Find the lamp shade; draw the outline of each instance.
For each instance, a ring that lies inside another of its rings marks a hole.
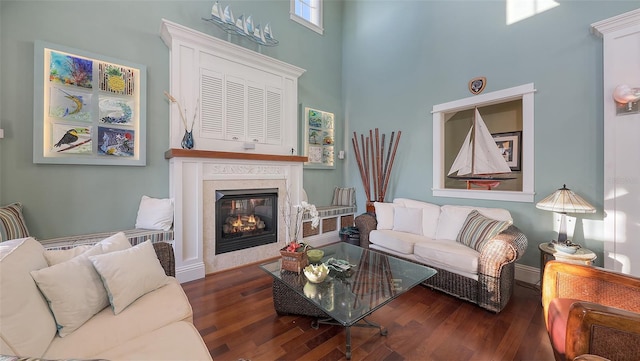
[[[564,184],[563,187],[559,189],[536,204],[538,209],[562,213],[595,213],[596,209],[590,204],[565,186]]]

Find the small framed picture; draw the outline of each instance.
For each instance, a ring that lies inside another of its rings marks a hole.
[[[335,119],[333,113],[323,111],[307,107],[304,107],[304,120],[305,124],[304,129],[305,153],[309,160],[303,165],[307,168],[326,169],[331,169],[335,168],[334,150],[335,136],[334,132],[335,128]]]
[[[492,136],[507,163],[512,171],[521,171],[521,160],[522,156],[521,151],[522,131],[514,131],[516,132],[494,133]]]

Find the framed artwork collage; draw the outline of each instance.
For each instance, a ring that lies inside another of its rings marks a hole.
[[[305,154],[308,158],[308,162],[303,165],[307,168],[330,169],[335,168],[335,118],[333,113],[323,111],[307,107],[304,107],[304,117],[305,125],[304,129],[305,149]]]
[[[146,100],[145,96],[146,80],[146,70],[144,66],[39,41],[35,43],[34,112],[34,163],[115,165],[146,166],[145,142],[146,134]]]

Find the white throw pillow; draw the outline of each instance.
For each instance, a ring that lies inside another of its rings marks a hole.
[[[65,262],[77,256],[82,254],[92,248],[92,245],[81,245],[69,249],[61,250],[47,250],[44,252],[44,256],[49,266],[52,266],[59,263]]]
[[[455,206],[453,207],[446,205],[441,207],[441,216],[440,214],[436,235],[436,239],[456,241],[458,234],[468,215],[473,209],[468,207],[459,207]]]
[[[441,210],[441,206],[435,204],[404,198],[394,198],[394,203],[402,205],[408,208],[422,208],[422,235],[432,239],[436,239],[437,228]]]
[[[387,229],[389,230],[393,228],[394,220],[394,209],[396,205],[392,203],[374,202],[377,224],[377,230]]]
[[[422,235],[422,218],[423,210],[419,208],[414,208],[396,207],[394,211],[394,219],[393,230],[397,231],[410,233],[418,235]]]
[[[127,250],[88,257],[100,275],[109,296],[109,301],[115,314],[119,313],[141,296],[165,285],[169,280],[156,255],[151,241],[146,241]]]
[[[87,251],[67,261],[39,270],[31,271],[31,275],[41,292],[47,300],[56,321],[59,336],[63,337],[71,333],[82,325],[94,315],[109,305],[107,294],[100,278],[89,259],[90,256],[132,248],[124,233],[120,232],[93,246]]]
[[[153,198],[143,195],[138,210],[135,227],[138,228],[167,231],[171,229],[173,223],[174,211],[173,199],[161,199]]]

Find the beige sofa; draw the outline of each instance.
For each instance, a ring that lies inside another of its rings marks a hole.
[[[132,247],[122,232],[112,236],[112,243],[103,241],[93,245],[85,245],[68,250],[48,251],[37,241],[30,237],[0,243],[0,354],[53,359],[166,360],[211,360],[210,354],[199,333],[192,323],[192,308],[182,288],[175,278],[165,275],[175,270],[162,270],[169,262],[157,262],[160,248],[148,241]],[[102,301],[107,305],[92,315],[89,309],[89,320],[75,319],[86,305],[95,304],[102,308]],[[106,301],[93,297],[81,298],[94,288],[108,296]],[[95,267],[88,271],[74,271],[73,265]],[[91,280],[94,284],[69,286],[79,280]],[[56,278],[62,271],[70,272],[61,280]],[[100,291],[100,284],[95,284],[95,270],[98,282],[103,282],[104,291]],[[70,297],[64,302],[58,302],[66,296]]]
[[[437,270],[437,274],[425,281],[426,285],[472,302],[490,311],[499,312],[506,306],[513,292],[515,261],[523,255],[527,246],[527,238],[512,222],[511,214],[506,209],[447,205],[443,206],[405,198],[397,198],[391,203],[375,203],[375,214],[364,214],[357,217],[355,221],[360,233],[360,245],[432,267]]]

